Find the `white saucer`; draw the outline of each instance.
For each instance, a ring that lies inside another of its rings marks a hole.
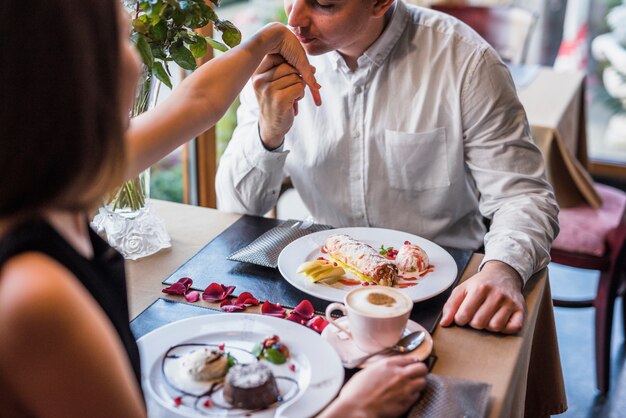
[[[342,361],[342,363],[352,359],[361,357],[368,354],[356,346],[351,338],[345,333],[329,323],[322,332],[321,336],[335,349]],[[408,335],[409,333],[421,330],[426,333],[426,337],[423,343],[415,350],[405,355],[420,361],[424,360],[431,354],[433,347],[433,341],[431,336],[425,328],[413,321],[409,320],[402,336]],[[364,367],[382,358],[393,354],[385,354],[375,356],[369,359],[360,367]],[[349,330],[349,322],[345,316],[335,320],[341,325]]]

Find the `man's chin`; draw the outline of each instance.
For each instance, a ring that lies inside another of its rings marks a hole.
[[[333,49],[323,45],[321,45],[313,43],[310,43],[306,44],[302,44],[303,47],[305,51],[308,55],[315,56],[324,54],[331,51]]]

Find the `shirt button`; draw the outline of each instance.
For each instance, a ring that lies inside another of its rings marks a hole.
[[[354,130],[352,134],[353,138],[359,138],[359,132],[358,130]]]
[[[358,92],[359,94],[362,90],[361,86],[357,86],[354,88],[354,92],[358,94]]]

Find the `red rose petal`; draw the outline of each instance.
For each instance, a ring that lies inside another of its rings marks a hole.
[[[254,296],[249,292],[242,292],[237,298],[235,303],[247,306],[255,306],[259,304],[260,303],[258,299],[254,298]]]
[[[226,312],[237,312],[245,310],[247,308],[242,304],[237,304],[236,301],[232,300],[223,300],[220,305],[220,309]]]
[[[206,301],[210,301],[215,302],[224,300],[228,296],[235,290],[235,286],[225,286],[221,284],[215,283],[211,283],[205,290],[202,295],[202,299]]]
[[[303,325],[307,322],[307,318],[305,318],[297,312],[293,310],[286,319],[290,321],[298,323]]]
[[[306,326],[310,328],[319,333],[321,333],[328,324],[328,321],[323,318],[319,316],[318,316],[309,320],[306,324]]]
[[[183,284],[188,291],[191,287],[193,283],[193,281],[192,279],[187,277],[184,277],[180,279],[177,282]]]
[[[200,297],[200,293],[197,291],[193,291],[186,293],[184,296],[187,301],[191,303],[197,302],[198,301]]]
[[[176,282],[178,283],[175,283],[170,286],[163,289],[162,290],[163,293],[175,295],[183,295],[186,293],[187,289],[183,284]]]
[[[293,311],[294,311],[307,320],[312,318],[314,315],[314,309],[310,301],[306,300],[303,300],[295,307]]]
[[[264,315],[268,315],[280,318],[284,318],[286,313],[286,311],[279,303],[273,304],[269,301],[265,301],[261,307],[261,313]]]

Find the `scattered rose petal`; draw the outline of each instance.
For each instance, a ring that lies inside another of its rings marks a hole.
[[[226,312],[237,312],[242,311],[246,309],[245,305],[241,304],[237,304],[234,300],[227,300],[229,299],[222,301],[220,305],[220,309]]]
[[[310,301],[304,299],[292,310],[307,320],[312,318],[314,315],[314,309]]]
[[[286,319],[303,325],[307,322],[307,318],[305,318],[297,312],[294,310],[293,310]]]
[[[266,300],[262,305],[261,310],[262,315],[268,315],[280,318],[284,318],[286,314],[286,310],[278,303],[274,304]]]
[[[246,306],[255,306],[259,304],[260,303],[258,299],[254,298],[254,296],[249,292],[243,292],[238,296],[236,300],[236,304],[240,304]]]
[[[221,284],[215,283],[211,283],[205,290],[202,295],[202,299],[206,301],[215,302],[224,300],[228,296],[235,290],[235,286],[225,286]]]
[[[200,297],[200,293],[197,291],[193,291],[186,293],[184,296],[187,301],[191,303],[197,302],[198,301]]]
[[[190,288],[193,282],[192,278],[184,277],[177,281],[177,282],[166,288],[162,289],[163,294],[164,293],[178,295],[184,295]]]
[[[328,324],[328,321],[322,317],[320,315],[309,320],[306,324],[306,326],[310,328],[319,333],[321,333]]]

